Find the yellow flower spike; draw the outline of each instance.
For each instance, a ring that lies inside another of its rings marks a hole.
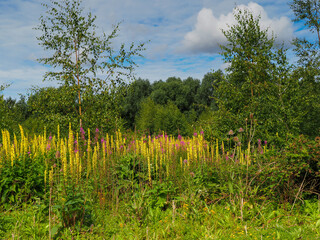
[[[44,173],[44,182],[46,186],[47,180],[47,170],[45,170]]]
[[[52,188],[53,184],[53,166],[52,166],[50,171],[49,172],[49,183]]]
[[[17,157],[19,153],[18,148],[19,150],[18,146],[18,143],[17,138],[15,133],[14,136],[14,142],[16,157]]]
[[[151,166],[149,153],[147,158],[148,166],[148,172],[149,182],[151,185]]]
[[[82,170],[82,165],[80,157],[79,152],[76,153],[77,165],[78,169],[77,170],[78,173],[77,174],[78,178],[77,176],[77,181],[79,182],[81,178]]]
[[[15,156],[15,151],[14,146],[12,143],[10,154],[11,162],[11,166],[13,166],[13,164]]]
[[[106,169],[106,143],[107,142],[103,141],[102,146],[103,161],[103,170],[105,173]]]
[[[216,139],[216,162],[219,162],[219,141],[220,140]]]
[[[92,159],[92,169],[94,173],[96,172],[97,162],[97,148],[95,145],[93,154]]]

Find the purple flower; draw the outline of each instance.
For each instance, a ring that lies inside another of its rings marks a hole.
[[[184,159],[184,163],[187,164],[188,160],[187,162],[187,159]]]
[[[203,135],[204,133],[204,131],[201,131],[200,134]]]
[[[51,147],[49,143],[46,148],[47,151],[49,151]]]
[[[49,140],[52,140],[52,136],[49,136]]]
[[[258,139],[258,143],[260,146],[261,142],[261,139]]]
[[[193,135],[196,136],[197,136],[197,133],[195,131]]]
[[[97,133],[99,133],[99,129],[97,127],[95,131]]]
[[[181,142],[182,137],[179,133],[178,138]]]
[[[226,156],[226,160],[228,161],[229,160],[229,156]]]
[[[104,143],[105,141],[103,137],[101,140],[101,143]]]
[[[267,141],[264,141],[264,145],[267,145]]]

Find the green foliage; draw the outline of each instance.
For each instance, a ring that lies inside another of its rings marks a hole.
[[[224,61],[230,65],[227,69],[228,74],[225,81],[221,82],[217,90],[217,96],[219,105],[219,109],[224,109],[235,117],[235,124],[228,127],[231,129],[238,127],[252,113],[257,121],[257,136],[261,137],[267,133],[272,134],[278,133],[281,137],[285,137],[289,133],[295,134],[299,132],[299,127],[302,121],[302,117],[304,113],[297,111],[297,104],[302,99],[296,93],[299,89],[299,85],[297,80],[291,77],[291,67],[288,63],[286,56],[286,51],[282,48],[275,48],[274,38],[268,38],[268,30],[261,29],[260,24],[260,17],[255,18],[252,13],[247,10],[242,10],[238,9],[235,13],[236,24],[232,26],[227,30],[222,30],[228,41],[227,46],[222,46]]]
[[[12,167],[10,162],[3,162],[0,172],[0,195],[1,197],[0,202],[2,206],[7,207],[11,205],[19,204],[27,202],[36,198],[43,198],[45,193],[44,178],[44,174],[45,166],[40,159],[33,159],[29,156],[24,159],[16,159]]]
[[[170,101],[176,105],[182,113],[184,113],[193,109],[196,102],[196,97],[198,90],[200,86],[200,81],[196,79],[190,77],[182,81],[180,78],[170,77],[165,82],[161,81],[155,82],[152,86],[152,91],[150,96],[153,101],[157,104],[164,105]]]
[[[303,121],[300,126],[301,133],[314,137],[320,134],[320,124],[318,116],[320,112],[319,98],[320,94],[319,89],[320,49],[320,25],[319,21],[320,17],[319,10],[319,1],[309,1],[295,0],[290,3],[290,5],[295,15],[295,19],[292,21],[298,22],[302,21],[307,28],[312,32],[316,32],[315,40],[299,39],[298,38],[294,39],[293,44],[295,46],[294,50],[298,58],[297,65],[294,71],[294,78],[298,79],[300,87],[300,91],[297,93],[301,95],[301,102],[299,111],[304,113]]]
[[[68,228],[70,227],[75,228],[79,231],[83,225],[89,227],[93,223],[92,214],[92,207],[90,201],[87,200],[85,195],[81,186],[72,185],[68,185],[64,187],[61,199],[53,205],[53,210],[57,212],[62,224],[60,231],[64,228]]]
[[[33,91],[28,100],[28,105],[31,106],[33,113],[32,118],[28,120],[27,125],[31,127],[35,132],[41,130],[45,125],[48,132],[56,132],[57,126],[60,125],[61,129],[67,129],[70,122],[73,126],[78,126],[78,121],[79,117],[77,113],[76,96],[76,88],[66,86],[62,86],[58,88],[50,87],[37,89],[36,87]]]
[[[141,103],[144,99],[150,95],[151,91],[151,85],[149,81],[150,80],[145,80],[138,78],[140,79],[138,79],[131,83],[123,100],[123,106],[122,115],[123,117],[127,122],[126,126],[133,129],[137,113],[138,112],[140,111]]]
[[[192,130],[185,117],[174,103],[170,102],[163,106],[155,103],[151,98],[148,98],[142,103],[140,113],[139,111],[137,121],[136,123],[138,128],[144,130],[148,130],[152,133],[156,133],[159,131],[164,131],[169,134],[178,135],[179,133],[183,135],[189,135],[192,131]]]

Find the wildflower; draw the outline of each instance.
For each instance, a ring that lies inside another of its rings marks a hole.
[[[243,128],[239,128],[238,132],[240,133],[244,132],[244,129]]]
[[[229,156],[226,156],[226,160],[228,161],[229,160]]]
[[[241,141],[237,142],[237,146],[241,146],[241,142],[239,142]]]
[[[47,151],[49,151],[51,147],[49,143],[46,148]]]
[[[197,133],[195,131],[193,135],[196,136],[197,136]]]
[[[61,152],[57,151],[55,156],[56,158],[60,158],[60,153]]]
[[[182,137],[179,133],[178,138],[181,142]]]
[[[187,162],[187,159],[184,159],[184,163],[187,164],[188,160]]]
[[[95,131],[97,133],[99,133],[99,129],[97,127]]]
[[[193,177],[195,177],[195,173],[194,172],[190,172],[190,175]]]
[[[264,141],[264,145],[267,145],[267,141]]]
[[[200,133],[202,136],[204,133],[203,129]]]
[[[228,135],[234,135],[233,129],[232,131],[231,129],[228,133]]]
[[[233,141],[238,142],[239,142],[239,139],[236,135],[233,139]]]
[[[49,136],[49,140],[51,141],[52,140],[52,136]]]

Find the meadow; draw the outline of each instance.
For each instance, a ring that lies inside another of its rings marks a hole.
[[[203,131],[195,132],[192,137],[174,136],[162,132],[152,135],[137,131],[117,131],[113,134],[104,133],[98,129],[92,130],[88,129],[72,130],[71,124],[67,136],[60,136],[59,126],[54,134],[44,131],[39,135],[28,135],[20,125],[20,135],[11,134],[5,130],[1,131],[2,139],[0,147],[0,192],[1,196],[0,239],[320,239],[320,203],[318,199],[319,179],[320,139],[310,140],[302,136],[288,140],[286,146],[281,149],[262,140],[252,141],[250,130],[244,129],[230,130],[225,139],[215,139],[207,140]]]

